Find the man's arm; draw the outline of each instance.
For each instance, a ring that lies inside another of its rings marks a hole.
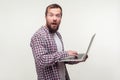
[[[65,51],[57,52],[53,53],[49,53],[43,44],[45,43],[43,38],[42,38],[35,37],[31,39],[31,46],[34,57],[37,64],[38,65],[42,67],[53,65],[57,62],[64,58],[68,56],[68,53]]]

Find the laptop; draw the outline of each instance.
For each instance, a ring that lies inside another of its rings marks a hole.
[[[59,61],[60,62],[64,62],[77,61],[84,61],[85,57],[87,56],[90,49],[93,41],[96,34],[94,34],[91,39],[87,49],[86,53],[80,53],[76,56],[69,56]]]

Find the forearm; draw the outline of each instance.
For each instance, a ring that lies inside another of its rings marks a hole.
[[[56,52],[51,54],[45,53],[38,53],[39,55],[38,57],[35,53],[34,56],[35,60],[37,64],[41,67],[49,66],[53,65],[57,62],[58,62],[62,59],[68,56],[69,55],[65,52],[64,51],[60,52]]]
[[[33,54],[36,64],[40,66],[41,67],[43,67],[53,65],[57,62],[58,62],[62,59],[68,56],[68,53],[65,51],[63,51],[57,52],[57,49],[55,53],[55,51],[51,50],[52,49],[51,46],[47,46],[51,43],[47,42],[47,40],[46,39],[42,37],[42,38],[35,37],[31,39],[31,46]]]

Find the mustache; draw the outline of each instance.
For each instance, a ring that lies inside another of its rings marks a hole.
[[[58,23],[54,22],[50,24],[57,25],[57,24]]]

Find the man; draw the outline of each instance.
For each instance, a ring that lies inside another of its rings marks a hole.
[[[58,62],[62,59],[68,56],[73,55],[71,56],[76,56],[77,54],[77,52],[72,50],[64,51],[64,47],[63,45],[62,38],[59,32],[56,31],[59,29],[60,22],[61,24],[62,12],[62,8],[57,4],[53,4],[49,5],[46,9],[45,15],[46,21],[46,25],[41,27],[33,36],[31,39],[31,43],[30,43],[32,50],[35,61],[37,74],[38,76],[38,80],[70,80],[68,75],[67,70],[65,64],[67,63],[62,62]]]

